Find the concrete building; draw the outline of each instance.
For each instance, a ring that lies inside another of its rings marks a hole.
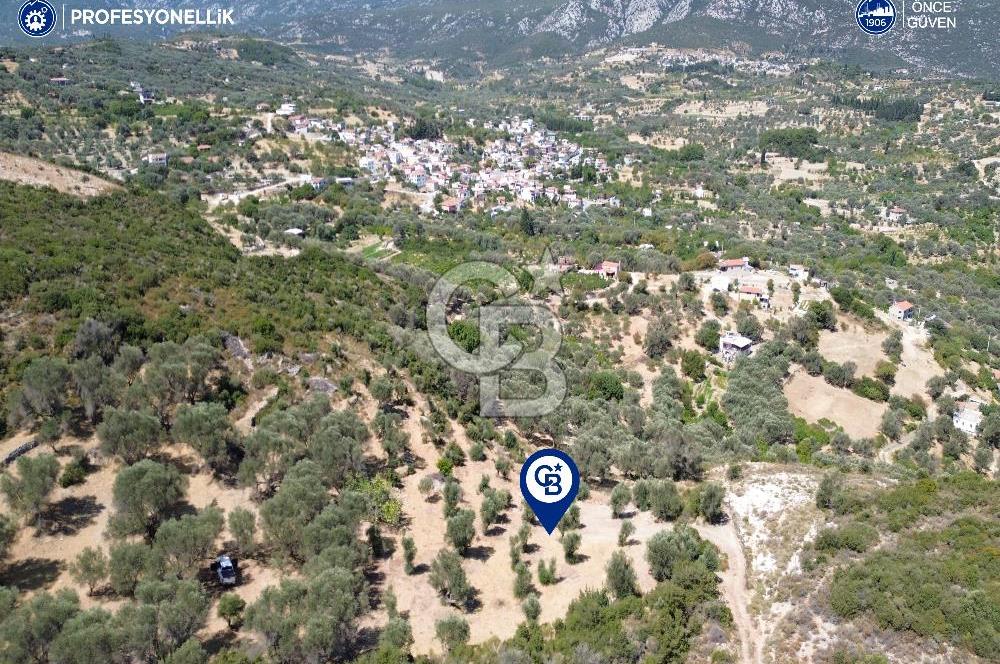
[[[981,410],[982,403],[974,397],[969,400],[956,404],[956,409],[953,415],[953,423],[956,428],[971,436],[975,436],[982,421],[983,417]]]

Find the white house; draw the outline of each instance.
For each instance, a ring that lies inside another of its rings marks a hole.
[[[887,207],[883,209],[883,218],[891,223],[906,223],[908,220],[908,216],[906,210],[898,206],[894,206],[892,207]]]
[[[956,428],[971,436],[976,436],[980,424],[983,418],[980,408],[982,404],[976,397],[969,400],[956,404],[956,409],[953,415],[953,423]]]
[[[788,268],[789,275],[794,279],[808,281],[810,274],[808,268],[799,264],[791,264]]]
[[[752,354],[753,350],[753,344],[752,340],[744,336],[731,332],[726,332],[720,339],[720,344],[719,351],[726,362],[731,362],[741,356],[748,356]]]

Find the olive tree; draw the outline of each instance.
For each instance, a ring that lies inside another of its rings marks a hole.
[[[17,513],[29,519],[38,519],[50,493],[54,487],[60,468],[56,456],[49,454],[43,454],[36,456],[20,456],[16,464],[17,476],[7,473],[0,477],[0,490],[6,498],[9,506]]]
[[[722,507],[725,494],[725,489],[719,484],[711,482],[702,487],[699,498],[699,513],[710,523],[718,523],[722,518],[724,514]]]
[[[21,398],[32,414],[41,417],[57,417],[64,409],[70,373],[67,363],[60,358],[43,357],[33,360],[24,370],[21,382]]]
[[[88,595],[93,595],[95,588],[108,578],[108,560],[102,549],[93,547],[87,547],[78,554],[74,562],[70,565],[69,570],[72,577],[79,583],[88,587]]]
[[[240,554],[247,556],[254,554],[256,547],[255,541],[256,525],[256,518],[253,512],[245,508],[237,507],[228,512],[228,525],[230,533],[236,542],[236,546]]]
[[[636,574],[630,559],[620,551],[614,551],[605,569],[606,573],[606,586],[610,594],[617,599],[623,599],[630,596],[635,596],[639,594]]]
[[[465,573],[462,567],[462,560],[456,553],[443,549],[438,554],[432,562],[429,575],[429,583],[442,597],[444,601],[456,606],[466,605],[472,598],[473,590],[469,584]]]
[[[475,513],[471,510],[464,509],[458,511],[451,517],[447,521],[445,538],[455,549],[458,553],[464,553],[468,548],[475,536]]]
[[[102,423],[96,430],[101,443],[102,452],[120,457],[126,464],[133,464],[144,458],[160,444],[163,434],[161,423],[155,416],[141,411],[117,409],[108,410]]]
[[[448,651],[452,651],[468,642],[470,634],[469,626],[466,620],[458,616],[449,616],[439,620],[435,623],[435,635]]]
[[[179,518],[163,522],[157,530],[154,541],[154,550],[165,573],[181,578],[192,578],[198,574],[198,562],[208,557],[223,526],[224,518],[221,509],[209,507],[196,515],[184,515]]]
[[[116,511],[111,524],[113,531],[122,535],[152,532],[159,521],[161,513],[167,508],[175,504],[184,496],[188,481],[176,468],[150,460],[143,460],[136,464],[125,468],[118,473],[113,488],[113,500]]]

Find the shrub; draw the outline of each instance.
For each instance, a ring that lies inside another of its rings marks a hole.
[[[86,478],[86,469],[82,459],[74,459],[65,466],[59,478],[59,484],[62,488],[66,488],[83,483]]]
[[[714,483],[709,483],[701,488],[698,508],[701,515],[710,523],[718,523],[722,518],[724,514],[722,508],[725,491],[721,485]]]
[[[446,550],[441,550],[432,562],[428,580],[431,585],[442,597],[446,601],[454,605],[463,605],[470,601],[473,595],[473,590],[469,584],[462,566],[461,558],[453,552]]]
[[[415,558],[417,551],[415,543],[412,537],[404,536],[402,539],[402,543],[404,558],[404,572],[409,575],[414,573],[415,569],[414,564]]]
[[[587,394],[589,399],[621,400],[624,396],[624,388],[619,378],[614,372],[607,371],[595,372],[590,376]]]
[[[721,327],[718,321],[713,320],[709,320],[702,324],[695,337],[696,343],[710,352],[716,352],[719,348]]]
[[[867,376],[864,376],[853,385],[852,390],[858,395],[876,402],[883,402],[888,401],[890,394],[889,387],[884,383],[878,380],[873,379]]]
[[[537,620],[541,612],[541,606],[537,596],[531,594],[522,604],[522,609],[525,615],[526,619],[533,622]]]
[[[612,517],[617,518],[621,515],[623,510],[631,500],[631,491],[626,483],[619,483],[613,489],[610,496],[610,502]]]
[[[564,534],[561,541],[564,552],[565,559],[568,563],[573,564],[577,561],[577,554],[582,541],[582,538],[579,532],[573,531]]]
[[[683,373],[694,381],[699,382],[703,381],[705,377],[706,362],[704,357],[700,352],[693,350],[688,350],[683,352],[681,365]]]
[[[546,566],[545,560],[540,560],[538,564],[538,575],[539,583],[544,586],[552,585],[557,582],[556,565],[555,559],[553,557]]]
[[[619,547],[623,547],[627,545],[631,537],[635,531],[635,527],[631,520],[623,521],[619,530],[617,543]]]
[[[649,564],[652,576],[659,582],[671,579],[677,567],[686,562],[700,562],[709,570],[715,571],[719,566],[718,554],[712,544],[702,540],[696,531],[689,526],[679,525],[672,532],[662,531],[654,535],[647,543],[646,559]]]
[[[467,643],[469,639],[470,633],[469,626],[466,620],[457,616],[450,616],[437,621],[435,625],[435,635],[449,652]]]
[[[836,550],[847,549],[860,553],[865,551],[878,541],[879,537],[876,529],[866,524],[854,522],[836,528],[827,528],[820,531],[817,535],[814,545],[817,550]]]
[[[230,630],[238,629],[242,625],[243,619],[243,613],[247,603],[240,596],[231,592],[223,594],[219,601],[217,609],[219,616],[225,620]]]
[[[464,509],[456,512],[453,516],[448,519],[446,527],[446,540],[460,553],[464,553],[468,548],[475,536],[475,514],[472,510]]]
[[[652,483],[648,480],[638,480],[633,487],[633,502],[640,511],[648,511],[651,506],[651,489]]]
[[[519,562],[515,567],[515,576],[513,593],[515,597],[519,599],[523,599],[533,592],[534,589],[532,585],[530,572],[524,562]]]
[[[574,503],[567,511],[559,521],[558,526],[560,533],[565,533],[579,528],[581,524],[580,517],[580,506]]]
[[[606,586],[609,593],[616,599],[622,599],[639,594],[635,571],[629,558],[620,551],[615,551],[606,566]]]
[[[656,518],[665,521],[671,521],[677,518],[683,511],[683,503],[674,483],[668,480],[662,480],[653,483],[650,497],[651,511]]]

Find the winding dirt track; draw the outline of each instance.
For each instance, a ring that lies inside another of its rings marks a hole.
[[[727,568],[721,574],[723,595],[731,611],[740,641],[740,664],[762,664],[763,660],[762,634],[749,612],[750,594],[747,586],[746,561],[741,543],[732,519],[721,525],[696,524],[695,528],[703,538],[713,543],[727,558]]]

